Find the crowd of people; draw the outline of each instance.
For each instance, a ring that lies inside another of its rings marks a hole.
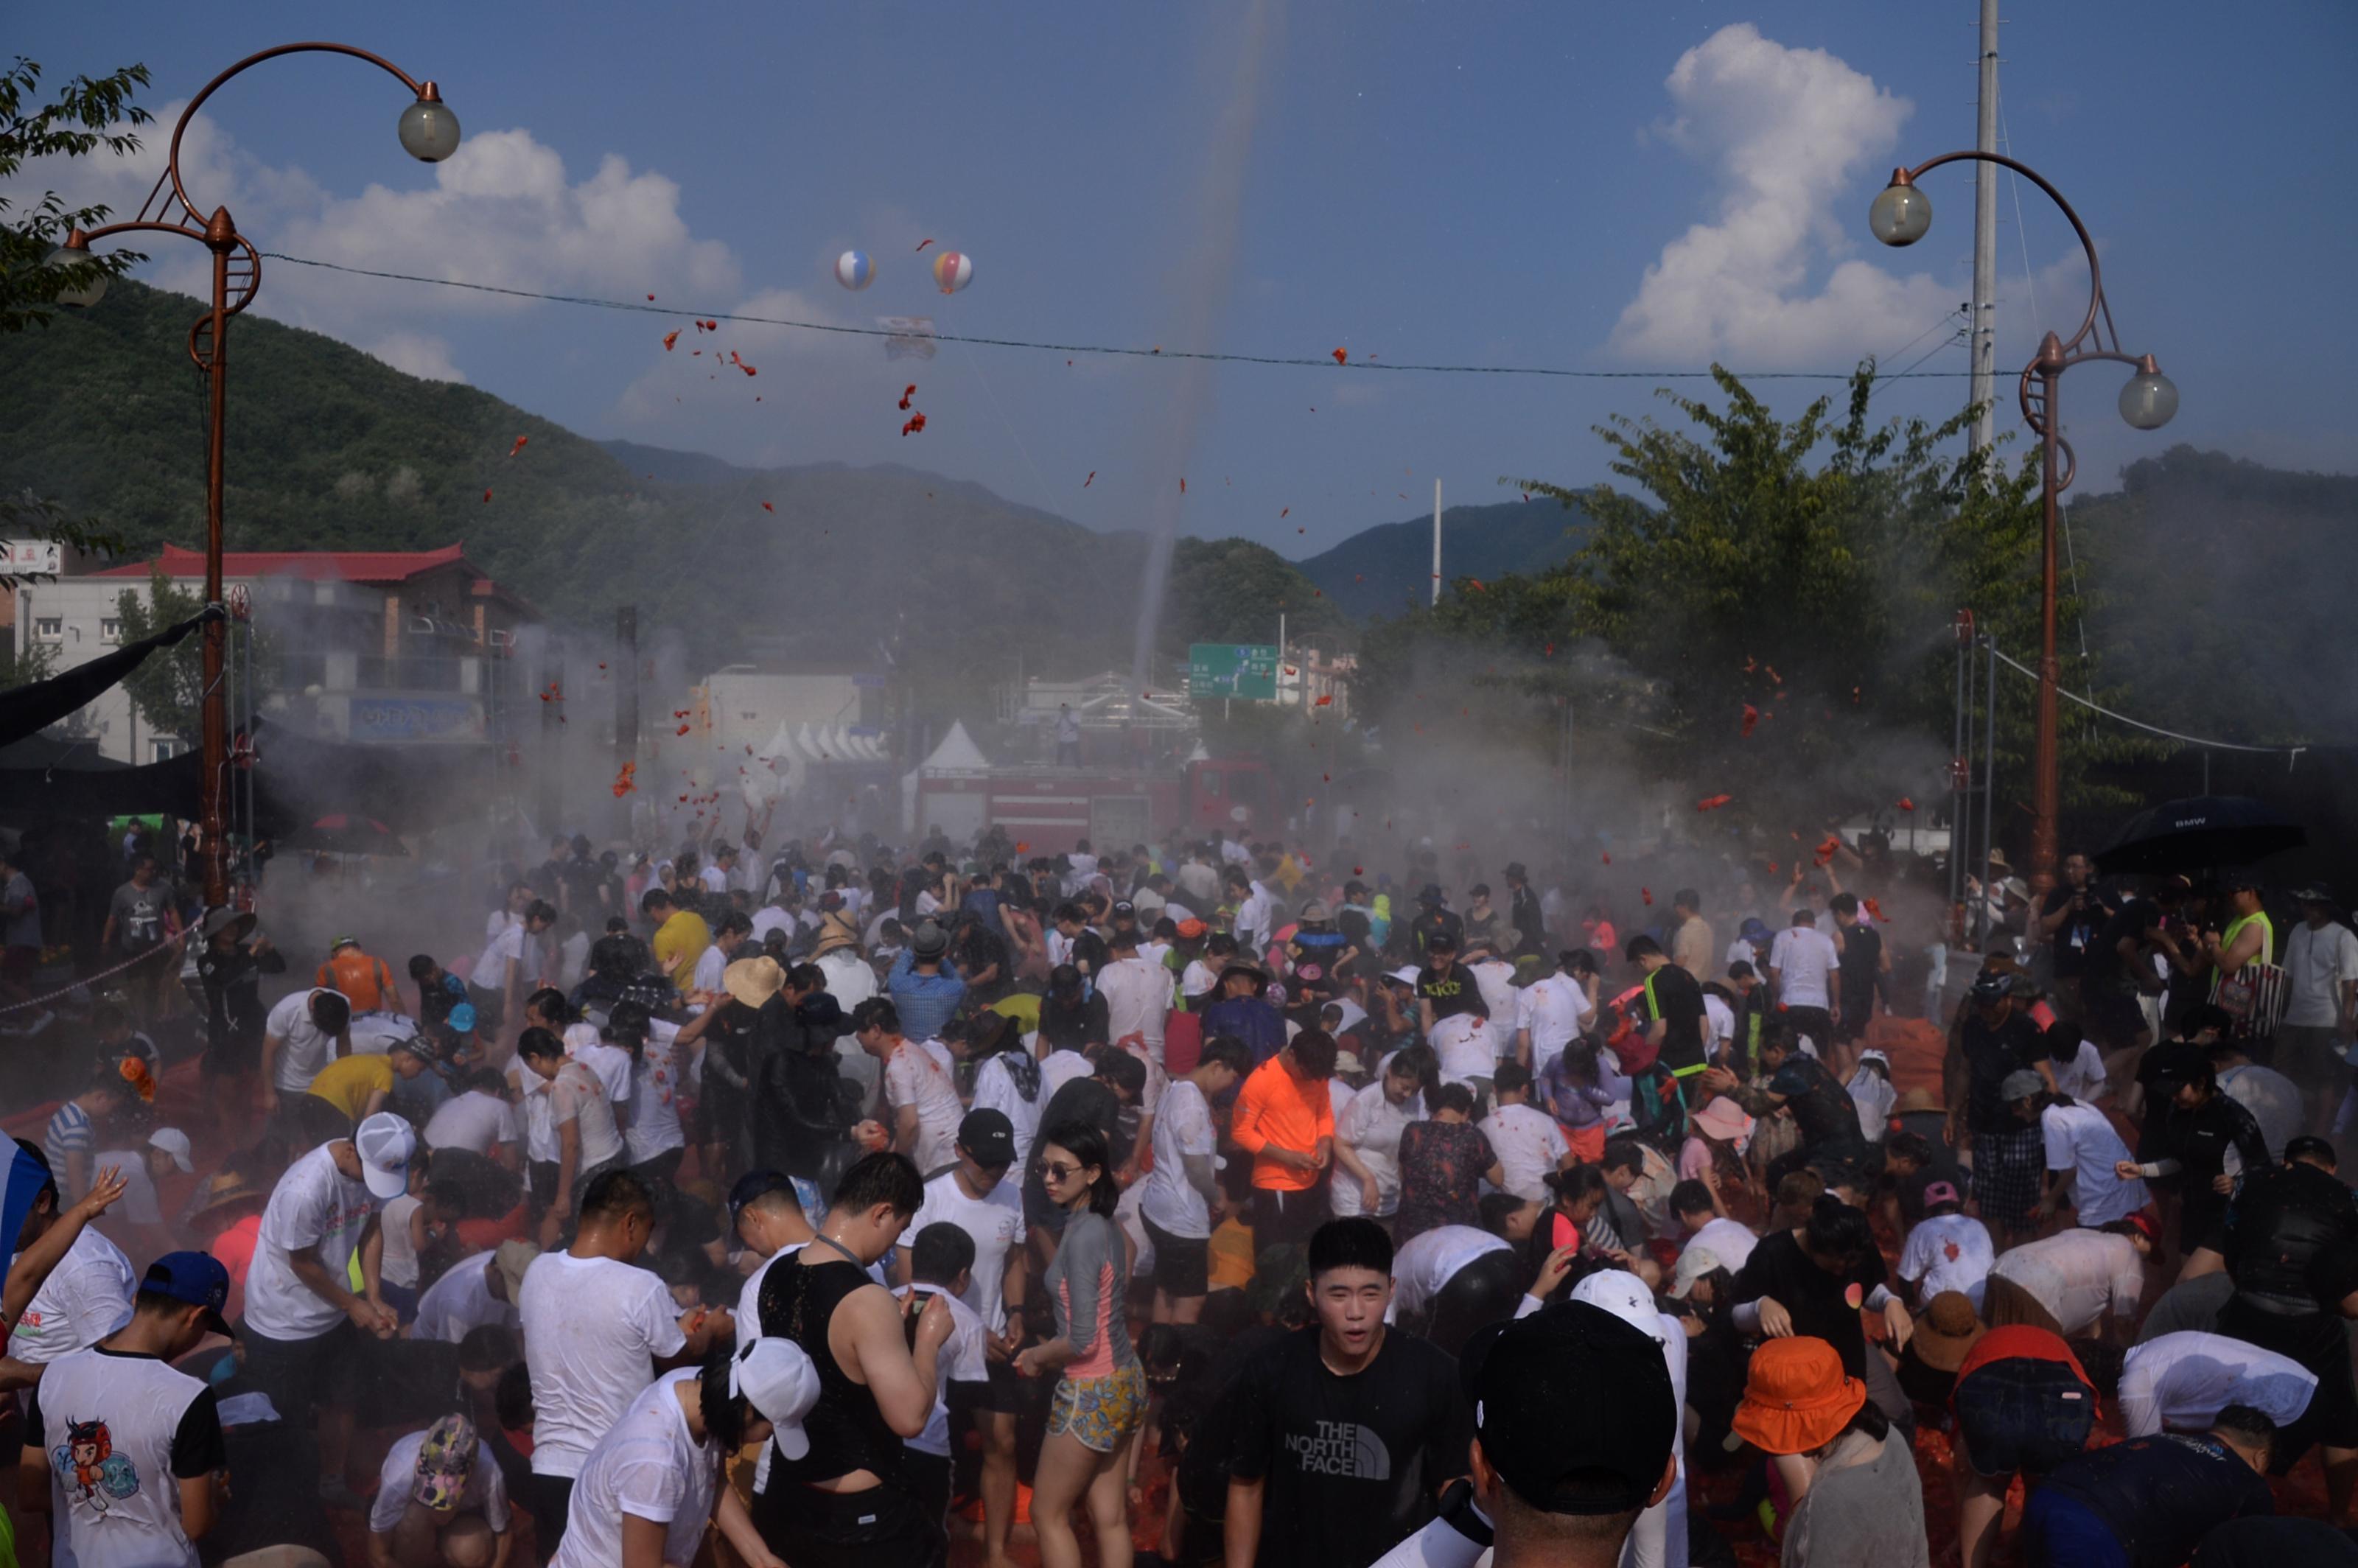
[[[1444,870],[1429,844],[1376,856],[1227,837],[1042,855],[995,828],[970,845],[822,838],[770,852],[703,839],[660,856],[559,837],[543,860],[493,850],[494,879],[433,951],[379,954],[365,906],[316,951],[283,952],[253,913],[190,908],[134,841],[103,939],[150,963],[89,1014],[71,1083],[0,1193],[20,1230],[1,1306],[24,1440],[16,1541],[45,1514],[55,1563],[437,1565],[854,1564],[985,1563],[1412,1565],[1721,1563],[1763,1538],[1786,1564],[1907,1568],[1952,1537],[1966,1566],[2346,1562],[2358,1454],[2358,1209],[2331,1143],[2358,1112],[2343,1053],[2358,1032],[2358,940],[2326,888],[2283,889],[2284,935],[2253,877],[2103,882],[2074,855],[2051,892],[1997,893],[1970,975],[1941,911],[1906,927],[1888,846],[1832,842],[1784,885],[1734,867],[1623,909],[1559,869]],[[184,1025],[201,1061],[157,1048]]]

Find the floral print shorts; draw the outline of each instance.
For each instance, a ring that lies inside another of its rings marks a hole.
[[[1046,1430],[1048,1434],[1068,1433],[1095,1453],[1112,1453],[1129,1434],[1141,1426],[1148,1404],[1148,1390],[1142,1368],[1133,1365],[1103,1377],[1061,1379],[1055,1390]]]

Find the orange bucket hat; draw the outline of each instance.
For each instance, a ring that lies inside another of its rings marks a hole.
[[[1836,1436],[1866,1401],[1864,1381],[1845,1375],[1837,1353],[1826,1341],[1810,1336],[1769,1339],[1755,1352],[1749,1365],[1746,1391],[1730,1424],[1736,1434],[1769,1454],[1803,1454],[1823,1446]]]

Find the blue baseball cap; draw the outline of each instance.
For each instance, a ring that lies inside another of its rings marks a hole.
[[[450,1031],[460,1035],[472,1033],[477,1026],[476,1010],[471,1002],[460,1002],[452,1007],[447,1016],[447,1024]]]
[[[165,1254],[151,1264],[142,1280],[138,1290],[206,1309],[205,1326],[226,1336],[232,1332],[222,1314],[229,1295],[230,1277],[223,1264],[205,1251],[189,1250]]]

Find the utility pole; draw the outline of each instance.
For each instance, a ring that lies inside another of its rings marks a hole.
[[[1436,476],[1434,482],[1431,597],[1431,603],[1436,606],[1441,596],[1443,581],[1442,527],[1443,506],[1441,480]]]
[[[1989,452],[1995,438],[1995,286],[1998,166],[1987,160],[1976,164],[1975,225],[1969,341],[1970,400],[1980,409],[1973,427],[1972,449],[1976,455]],[[1980,0],[1978,72],[1977,149],[1985,155],[1996,152],[1998,38],[1998,0]]]

